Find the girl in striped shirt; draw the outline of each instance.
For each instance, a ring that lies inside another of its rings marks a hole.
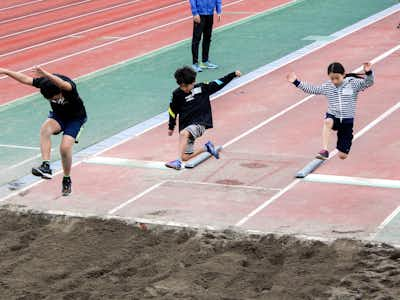
[[[374,81],[374,75],[371,67],[371,63],[364,63],[364,70],[366,78],[354,73],[346,74],[343,65],[337,62],[328,65],[328,75],[330,80],[320,85],[316,86],[300,81],[294,72],[287,75],[287,80],[306,93],[317,95],[325,95],[328,99],[328,111],[324,120],[322,139],[323,149],[318,153],[316,157],[324,160],[329,158],[329,153],[328,149],[330,136],[332,131],[337,131],[337,148],[340,159],[346,159],[349,153],[352,144],[354,119],[358,93],[373,85]]]

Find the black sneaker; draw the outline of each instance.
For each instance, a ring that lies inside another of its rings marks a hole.
[[[71,177],[64,177],[62,183],[62,195],[64,196],[68,196],[72,191],[72,182],[70,178]]]
[[[44,179],[52,179],[52,171],[50,167],[50,164],[46,162],[43,162],[40,166],[36,168],[32,168],[32,174],[36,176],[41,177]]]

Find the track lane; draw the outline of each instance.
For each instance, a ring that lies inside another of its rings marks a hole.
[[[9,58],[2,59],[2,64],[10,68],[19,70],[30,67],[37,64],[41,64],[54,59],[75,53],[76,49],[85,51],[88,46],[95,46],[108,43],[113,47],[104,47],[51,64],[52,70],[69,70],[68,74],[72,77],[80,76],[133,57],[139,56],[159,48],[178,42],[183,39],[189,38],[191,34],[190,15],[189,11],[183,13],[182,21],[179,21],[166,27],[165,22],[170,21],[174,22],[183,12],[177,7],[172,16],[168,11],[157,13],[158,18],[154,18],[144,23],[145,16],[134,21],[128,24],[120,24],[115,26],[115,31],[111,28],[101,32],[93,32],[93,36],[86,38],[69,39],[62,43],[53,44],[39,49],[35,49]],[[28,87],[22,87],[11,80],[7,78],[0,81],[0,89],[7,86],[7,89],[2,89],[3,94],[0,100],[0,104],[4,104],[22,96],[32,93],[32,89]],[[287,0],[272,0],[267,3],[261,3],[257,0],[246,0],[225,8],[229,12],[243,11],[248,4],[251,3],[252,10],[247,9],[253,14],[273,8],[288,2]],[[121,34],[127,34],[132,27],[140,29],[142,25],[147,26],[145,30],[154,29],[127,40],[115,43],[109,41],[99,40],[99,36],[111,36]],[[215,24],[218,27],[223,26],[242,19],[250,15],[230,14],[224,17],[223,22]],[[165,23],[157,28],[158,22]],[[101,56],[102,60],[97,59]]]

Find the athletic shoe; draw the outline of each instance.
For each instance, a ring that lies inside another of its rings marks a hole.
[[[202,62],[200,65],[201,68],[204,69],[217,69],[218,67],[218,65],[214,64],[209,61],[205,62]]]
[[[62,195],[64,196],[68,196],[72,191],[72,182],[70,178],[71,177],[64,177],[62,183]]]
[[[317,155],[316,158],[319,159],[325,160],[329,158],[329,152],[326,150],[325,149],[321,150]]]
[[[219,153],[212,142],[210,141],[208,141],[205,145],[207,152],[208,152],[217,159],[219,159]]]
[[[39,166],[40,167],[32,168],[32,174],[36,176],[41,177],[44,179],[51,179],[52,177],[52,171],[50,167],[50,164],[46,162],[44,162]]]
[[[192,67],[194,71],[198,73],[198,72],[202,72],[204,70],[198,65],[200,64],[193,64]]]
[[[166,167],[171,168],[177,170],[181,170],[182,166],[182,162],[179,160],[174,160],[176,161],[172,161],[165,164]]]

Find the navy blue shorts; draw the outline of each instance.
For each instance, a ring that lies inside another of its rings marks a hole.
[[[63,135],[67,135],[73,137],[76,141],[77,142],[79,134],[83,126],[87,119],[86,118],[82,119],[63,120],[52,111],[50,111],[49,114],[48,118],[53,119],[58,122],[61,128],[61,130],[58,134],[63,131]]]
[[[337,146],[336,148],[341,152],[348,154],[350,151],[352,145],[353,137],[353,133],[354,119],[352,118],[348,118],[342,119],[342,121],[334,116],[328,113],[327,112],[326,117],[332,119],[334,123],[332,129],[337,132]]]

